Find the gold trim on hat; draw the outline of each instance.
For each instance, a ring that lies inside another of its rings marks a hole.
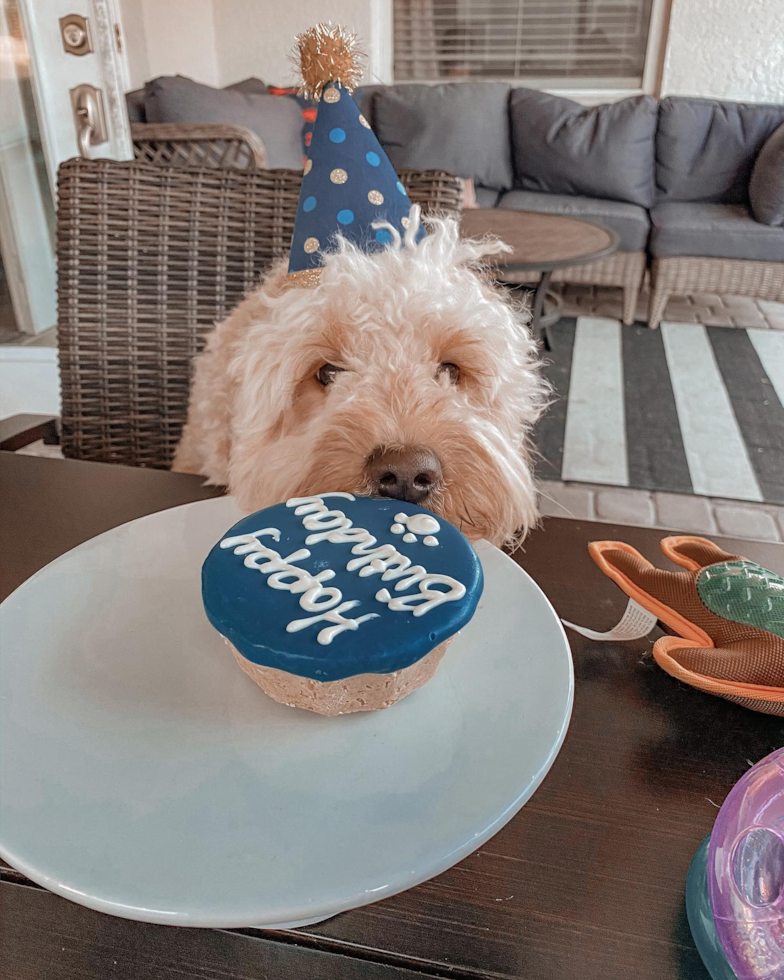
[[[282,289],[297,288],[314,288],[319,285],[321,278],[322,270],[321,266],[316,268],[306,269],[288,273],[282,284]]]

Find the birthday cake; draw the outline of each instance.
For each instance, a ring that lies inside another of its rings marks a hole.
[[[483,589],[482,567],[470,543],[456,527],[414,504],[386,498],[374,499],[335,492],[295,498],[243,518],[213,547],[202,567],[202,592],[207,618],[230,646],[240,666],[272,699],[327,715],[388,707],[426,683],[434,674],[452,636],[472,618]]]

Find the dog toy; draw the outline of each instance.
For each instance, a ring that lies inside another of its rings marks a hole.
[[[710,835],[702,841],[691,863],[686,884],[687,915],[694,940],[712,980],[784,980],[784,749],[778,749],[752,767],[735,785],[722,805]]]
[[[673,536],[662,539],[661,550],[684,571],[671,572],[656,568],[631,546],[619,541],[599,541],[589,544],[590,554],[599,567],[634,601],[652,614],[649,632],[655,616],[671,634],[657,640],[652,651],[657,663],[669,674],[701,690],[764,713],[784,716],[784,578],[740,556],[730,555],[709,540],[691,536]]]
[[[292,285],[311,287],[319,282],[323,250],[329,247],[336,235],[356,244],[365,252],[381,251],[392,242],[389,229],[375,226],[384,221],[404,234],[409,226],[411,202],[392,165],[351,94],[362,74],[362,54],[358,51],[355,35],[340,27],[321,24],[297,36],[296,56],[303,82],[300,93],[317,101],[318,109],[304,171],[290,254],[289,274]],[[425,237],[424,228],[420,225],[416,238]]]

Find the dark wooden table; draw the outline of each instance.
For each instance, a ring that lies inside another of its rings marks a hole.
[[[707,979],[692,941],[684,912],[684,882],[691,855],[713,824],[719,804],[747,767],[784,742],[782,720],[761,716],[683,686],[664,674],[648,657],[652,641],[601,645],[570,633],[576,673],[575,709],[564,747],[537,794],[499,834],[463,862],[437,878],[400,895],[297,932],[189,930],[131,922],[96,913],[48,893],[8,867],[0,868],[3,923],[0,971],[3,980],[69,980],[73,978],[298,980],[413,980],[418,977],[548,980]],[[197,478],[160,472],[0,453],[2,597],[51,559],[99,532],[147,513],[212,495]],[[625,604],[624,596],[594,566],[585,549],[589,539],[621,537],[661,564],[658,531],[548,519],[515,558],[532,574],[564,618],[604,630],[615,624]],[[723,539],[724,546],[784,572],[784,547]]]
[[[539,278],[534,290],[531,325],[534,335],[544,338],[546,349],[550,349],[549,327],[560,317],[560,298],[551,296],[552,308],[545,313],[545,303],[552,274],[557,269],[584,264],[611,256],[619,249],[620,239],[615,231],[590,221],[566,215],[540,213],[498,208],[466,209],[461,216],[461,233],[467,237],[482,237],[488,234],[495,235],[512,248],[512,252],[489,258],[497,268],[500,280],[510,273],[539,272]]]

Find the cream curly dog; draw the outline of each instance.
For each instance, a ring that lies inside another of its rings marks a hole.
[[[210,335],[205,350],[196,362],[188,419],[174,462],[175,470],[204,474],[213,483],[227,486],[242,508],[253,511],[293,496],[332,490],[384,495],[416,502],[446,517],[473,539],[484,537],[497,544],[519,541],[537,519],[536,498],[530,463],[529,434],[546,401],[547,387],[538,370],[536,346],[512,301],[482,273],[482,260],[507,248],[497,241],[462,241],[454,219],[428,220],[429,236],[415,243],[420,213],[414,206],[405,238],[387,224],[393,242],[385,251],[368,255],[342,239],[325,261],[320,284],[314,288],[288,288],[284,261]]]

